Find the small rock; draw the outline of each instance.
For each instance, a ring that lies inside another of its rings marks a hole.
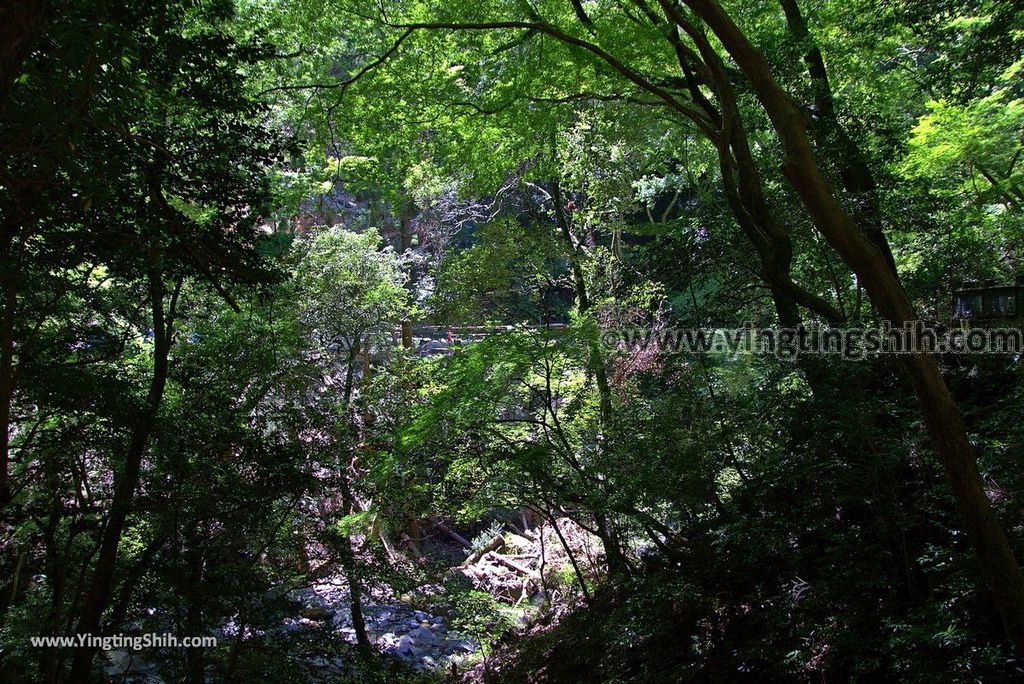
[[[451,652],[460,651],[466,653],[471,653],[474,649],[473,645],[466,641],[461,640],[449,644],[448,649]]]
[[[532,542],[524,537],[514,534],[505,534],[504,537],[506,547],[515,552],[528,551],[532,546]]]
[[[315,595],[311,589],[305,588],[297,589],[289,593],[289,598],[298,601],[304,602]]]
[[[130,663],[130,657],[126,651],[120,650],[104,651],[104,655],[110,663],[103,668],[107,674],[114,675],[123,674],[127,669]]]
[[[313,620],[322,620],[331,617],[331,612],[322,606],[312,605],[304,608],[302,612],[303,617]]]

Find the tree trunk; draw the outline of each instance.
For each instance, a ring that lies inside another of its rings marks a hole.
[[[786,18],[788,29],[795,40],[802,44],[816,110],[813,131],[820,148],[829,150],[836,162],[843,187],[854,199],[853,210],[861,227],[883,254],[895,274],[896,270],[894,258],[882,227],[881,217],[874,194],[877,186],[866,157],[841,124],[836,113],[832,90],[823,56],[819,48],[814,42],[796,0],[779,0]]]
[[[133,427],[123,469],[115,479],[111,509],[101,537],[99,552],[89,589],[80,612],[77,628],[77,633],[98,635],[102,615],[109,601],[119,544],[139,480],[143,455],[154,425],[155,416],[162,400],[167,379],[169,353],[171,342],[171,325],[164,311],[164,288],[161,275],[155,262],[159,257],[154,253],[149,277],[152,305],[154,340],[154,368],[143,414]],[[95,648],[86,647],[76,650],[69,677],[70,684],[85,684],[89,679]]]
[[[898,326],[915,318],[913,307],[883,253],[847,213],[822,174],[807,134],[807,123],[795,104],[776,82],[763,55],[751,43],[715,0],[685,0],[687,4],[712,30],[752,85],[755,93],[769,117],[786,153],[785,172],[817,228],[856,274],[882,315]],[[920,403],[926,423],[948,476],[961,520],[982,565],[1008,635],[1018,649],[1024,650],[1024,579],[1005,534],[996,517],[986,493],[959,413],[933,355],[922,353],[909,355],[904,362]]]
[[[189,568],[189,589],[184,598],[186,602],[185,628],[189,636],[200,636],[203,625],[203,595],[202,585],[204,580],[205,558],[200,534],[209,537],[209,529],[203,530],[191,528],[188,535],[186,556]],[[194,646],[187,649],[186,656],[186,670],[185,681],[189,684],[203,684],[205,680],[205,647]]]
[[[586,314],[591,306],[581,265],[579,261],[579,249],[573,237],[565,211],[559,183],[556,179],[552,186],[552,199],[554,203],[557,221],[561,229],[561,234],[568,250],[577,297],[577,308],[580,314]],[[598,390],[600,406],[600,422],[602,434],[598,436],[600,449],[604,452],[607,447],[607,439],[612,427],[612,412],[611,389],[603,354],[597,342],[588,343],[589,365],[594,375]],[[605,548],[608,571],[610,575],[625,576],[629,575],[629,564],[623,552],[617,536],[609,523],[607,510],[594,510],[600,537]]]
[[[50,507],[46,525],[43,529],[44,553],[47,583],[50,589],[50,603],[45,625],[45,633],[50,636],[57,636],[61,633],[67,585],[68,564],[70,560],[66,554],[62,554],[58,541],[58,532],[61,526],[63,515],[61,480],[56,456],[45,448],[40,455],[49,487]],[[62,651],[57,648],[49,648],[42,654],[41,673],[46,684],[58,684],[62,671]]]
[[[2,316],[0,316],[0,508],[10,500],[9,463],[11,420],[11,408],[15,383],[14,378],[14,332],[17,298],[17,291],[13,271],[5,274],[3,291],[4,299]]]
[[[346,532],[342,534],[340,552],[342,569],[349,587],[352,625],[356,635],[358,649],[362,656],[369,657],[373,651],[366,631],[365,622],[362,610],[362,591],[359,579],[354,549],[350,535]],[[343,515],[350,515],[354,509],[354,499],[349,485],[347,472],[341,472],[339,480],[339,487],[341,494]]]
[[[407,200],[404,204],[399,219],[400,249],[404,253],[412,249],[412,228],[411,223],[415,207],[412,202]],[[412,323],[410,319],[403,319],[401,323],[401,342],[403,349],[412,350],[413,346]],[[409,294],[410,298],[414,300],[416,291],[417,273],[412,261],[409,261],[408,276],[405,287]]]
[[[597,534],[601,541],[605,551],[606,562],[609,575],[615,577],[627,577],[630,573],[630,566],[623,552],[619,537],[610,524],[607,515],[603,512],[598,512],[595,519]]]
[[[373,652],[366,630],[362,607],[362,591],[359,581],[359,576],[355,551],[349,532],[343,532],[340,549],[342,569],[349,587],[352,623],[356,636],[358,649],[362,656],[368,658]],[[345,443],[344,447],[349,459],[343,459],[339,466],[339,488],[341,496],[343,517],[349,515],[355,510],[355,501],[349,480],[349,468],[353,459],[352,452],[353,435],[349,433],[344,436]],[[350,345],[343,399],[344,412],[350,419],[350,426],[355,427],[352,419],[351,404],[353,392],[354,365],[361,348],[361,338],[357,337]]]
[[[548,518],[557,537],[569,561],[579,583],[584,600],[588,603],[591,601],[591,596],[586,583],[585,577],[571,549],[558,526],[557,520],[554,514],[549,512]],[[541,529],[541,535],[543,535],[543,529]]]

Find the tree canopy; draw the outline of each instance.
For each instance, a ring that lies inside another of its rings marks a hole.
[[[1012,681],[1024,670],[1024,548],[1021,408],[1024,298],[1024,8],[1015,1],[660,0],[326,1],[194,0],[108,2],[27,0],[0,7],[0,680],[13,682],[430,681],[515,682],[869,679]]]

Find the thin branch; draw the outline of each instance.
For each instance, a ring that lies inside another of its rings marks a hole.
[[[485,31],[490,30],[531,30],[554,37],[560,41],[583,49],[595,55],[636,86],[656,96],[671,108],[693,122],[706,136],[713,136],[712,126],[702,111],[690,107],[676,99],[673,95],[621,62],[598,45],[568,34],[550,24],[535,22],[509,21],[497,22],[432,22],[401,24],[391,24],[392,27],[407,29],[403,37],[413,30]]]
[[[409,28],[391,46],[391,47],[375,59],[365,65],[350,78],[334,83],[324,83],[296,84],[277,86],[263,90],[257,96],[261,96],[272,92],[296,90],[306,90],[339,89],[341,94],[368,73],[386,62],[399,48],[406,39],[413,33],[413,29]]]
[[[580,21],[592,35],[596,35],[596,33],[593,22],[583,7],[580,0],[570,0],[577,17]]]

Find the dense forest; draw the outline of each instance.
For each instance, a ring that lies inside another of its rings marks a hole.
[[[1024,302],[1024,56],[1024,4],[1011,0],[3,0],[0,20],[0,682],[375,682],[1020,681],[1024,676]]]

